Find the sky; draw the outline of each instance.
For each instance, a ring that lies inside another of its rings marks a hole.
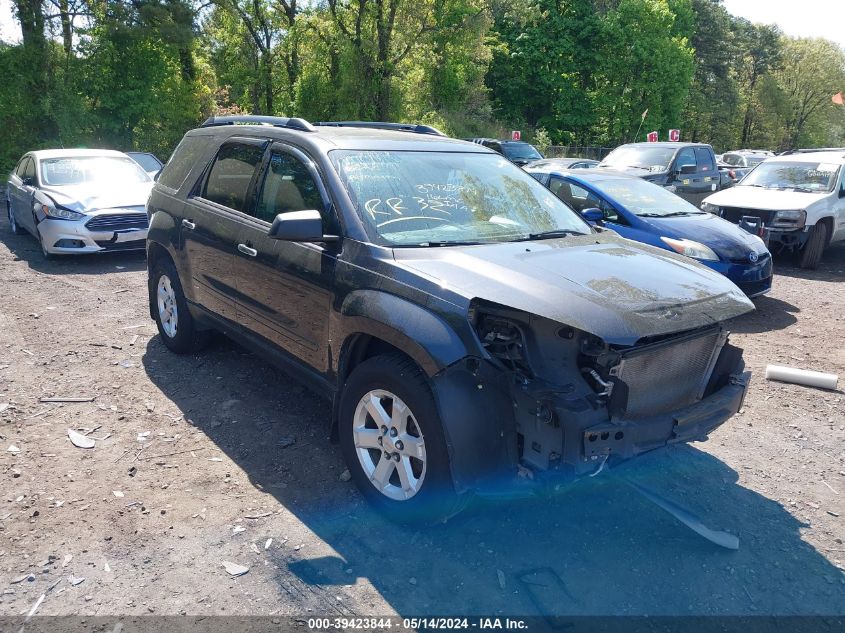
[[[723,0],[723,4],[729,12],[757,23],[776,24],[788,35],[800,37],[822,37],[835,41],[845,48],[845,0]],[[0,0],[0,38],[8,42],[18,41],[20,37],[19,28],[12,15],[12,0]]]

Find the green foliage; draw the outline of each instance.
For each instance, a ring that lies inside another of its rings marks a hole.
[[[185,131],[212,113],[264,113],[302,116],[310,120],[381,119],[426,122],[456,137],[505,137],[518,128],[543,151],[552,144],[609,145],[644,138],[646,131],[681,127],[684,139],[711,142],[720,150],[749,146],[782,149],[799,145],[845,145],[845,108],[831,104],[830,96],[845,89],[845,51],[829,41],[785,38],[776,28],[752,24],[729,15],[719,0],[328,0],[211,0],[73,0],[53,3],[59,13],[52,15],[41,0],[14,0],[23,43],[0,46],[0,121],[7,141],[0,147],[0,169],[8,170],[23,152],[34,148],[83,145],[154,151],[165,159]],[[91,16],[70,21],[68,11]]]

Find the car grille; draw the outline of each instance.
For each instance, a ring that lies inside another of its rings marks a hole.
[[[776,211],[749,209],[729,207],[721,207],[721,217],[733,223],[738,224],[741,220],[743,216],[749,216],[759,218],[763,221],[764,225],[769,226],[773,220]]]
[[[623,355],[623,359],[613,372],[617,378],[627,385],[628,394],[625,418],[637,418],[664,413],[692,404],[700,398],[712,372],[714,363],[725,339],[720,328],[701,334],[634,349]]]
[[[750,265],[753,263],[749,260],[748,256],[737,258],[729,258],[728,262],[742,265]],[[767,252],[762,253],[757,253],[758,257],[757,261],[752,264],[756,265],[764,265],[766,261],[771,255]]]
[[[133,229],[148,229],[148,218],[146,213],[127,213],[125,214],[105,214],[97,216],[88,221],[85,225],[89,230],[102,232],[109,231],[119,231]]]

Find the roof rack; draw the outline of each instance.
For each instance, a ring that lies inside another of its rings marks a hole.
[[[249,125],[264,125],[298,130],[311,132],[315,131],[314,127],[307,121],[301,118],[287,117],[281,117],[258,115],[227,115],[225,116],[209,117],[200,127],[204,128],[211,127],[242,124]]]
[[[783,155],[801,153],[831,152],[845,152],[845,147],[829,147],[827,148],[806,148],[789,150],[780,154]]]
[[[433,127],[428,125],[390,122],[356,121],[326,121],[322,122],[315,122],[313,126],[365,128],[402,131],[423,134],[442,136],[446,136],[445,134]]]

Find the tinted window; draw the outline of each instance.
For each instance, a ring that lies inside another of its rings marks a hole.
[[[739,155],[731,154],[725,154],[722,160],[727,164],[733,166],[740,166],[742,159]]]
[[[239,143],[225,143],[219,151],[209,173],[203,196],[206,199],[238,211],[249,212],[248,205],[249,188],[254,174],[260,162],[264,152],[261,146]]]
[[[28,157],[24,157],[19,163],[15,171],[16,175],[23,179],[24,173],[28,163],[31,163],[31,159]]]
[[[30,178],[35,181],[36,174],[35,165],[35,161],[31,158],[26,161],[26,165],[25,165],[23,174],[23,178]]]
[[[255,215],[260,219],[270,222],[280,213],[303,210],[323,210],[323,203],[316,183],[303,163],[291,155],[281,152],[272,152]]]
[[[191,170],[201,158],[212,138],[204,136],[185,136],[163,169],[158,182],[172,189],[177,190],[182,186]]]
[[[695,151],[698,167],[698,171],[703,172],[711,172],[715,171],[716,167],[714,162],[712,153],[706,147],[696,147]]]

